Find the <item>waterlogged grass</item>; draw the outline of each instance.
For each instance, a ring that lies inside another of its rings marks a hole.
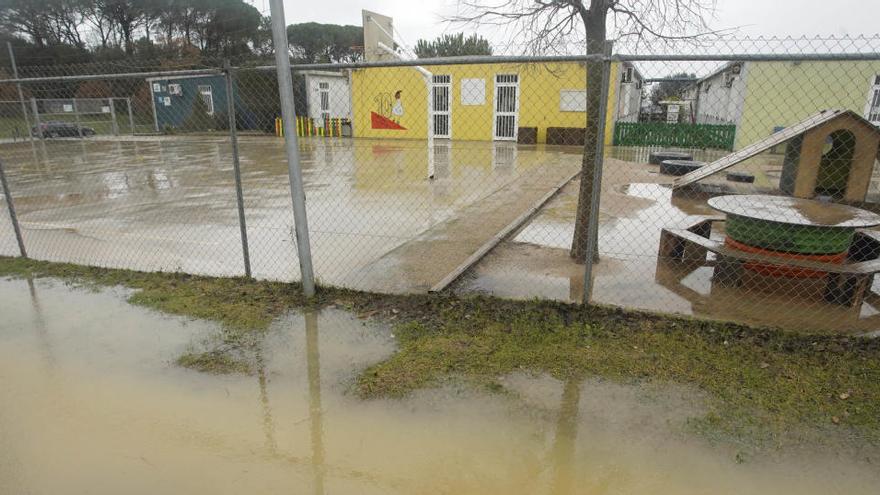
[[[0,276],[61,278],[75,284],[120,285],[136,289],[130,302],[170,313],[219,321],[226,329],[216,349],[182,355],[178,364],[213,373],[250,372],[252,365],[240,359],[242,349],[257,344],[272,320],[290,308],[335,306],[348,309],[363,318],[381,319],[393,324],[400,349],[388,359],[360,372],[354,391],[363,398],[403,396],[419,388],[434,386],[454,376],[494,390],[497,378],[514,371],[546,373],[561,379],[599,377],[626,383],[671,382],[696,387],[710,396],[709,413],[691,421],[696,429],[736,438],[779,437],[807,430],[844,429],[858,437],[880,444],[880,339],[794,334],[777,330],[656,315],[602,307],[584,307],[551,302],[515,302],[483,297],[459,298],[448,296],[389,296],[322,288],[314,300],[304,300],[298,285],[235,279],[111,270],[0,257]]]
[[[218,374],[229,374],[234,373],[251,374],[253,370],[250,362],[245,359],[236,359],[234,354],[225,349],[221,350],[214,350],[203,352],[188,352],[179,357],[176,361],[178,365],[198,371],[207,373]]]

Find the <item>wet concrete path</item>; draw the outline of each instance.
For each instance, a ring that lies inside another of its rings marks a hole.
[[[322,494],[706,494],[746,493],[875,494],[880,478],[875,466],[830,452],[799,452],[737,464],[735,449],[709,446],[685,430],[686,420],[704,411],[704,397],[690,389],[671,385],[634,387],[593,380],[561,382],[548,377],[514,374],[500,380],[506,394],[488,395],[453,386],[421,392],[402,400],[360,400],[345,392],[358,370],[395,352],[392,329],[333,309],[307,314],[291,314],[276,320],[254,352],[257,368],[253,374],[209,375],[174,365],[179,354],[213,345],[221,331],[215,324],[164,315],[125,303],[126,291],[73,289],[57,281],[0,280],[0,492],[14,494],[242,494],[311,493]]]

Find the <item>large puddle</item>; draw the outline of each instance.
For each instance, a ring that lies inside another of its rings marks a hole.
[[[500,380],[507,393],[489,395],[454,386],[421,392],[405,399],[364,401],[345,393],[358,370],[394,352],[393,330],[334,309],[279,318],[253,350],[257,368],[252,375],[208,375],[176,366],[175,357],[214,341],[220,330],[215,324],[164,315],[126,304],[124,291],[71,289],[57,281],[0,280],[0,477],[0,492],[12,494],[237,494],[246,493],[389,494],[573,494],[876,493],[880,475],[869,462],[829,452],[794,452],[744,459],[731,446],[711,446],[687,430],[687,419],[703,414],[703,398],[692,390],[672,385],[635,387],[594,380],[562,382],[518,373]]]

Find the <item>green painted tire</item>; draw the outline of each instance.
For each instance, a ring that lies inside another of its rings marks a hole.
[[[854,233],[854,228],[834,228],[814,226],[793,225],[728,214],[726,224],[726,233],[734,240],[755,247],[777,251],[801,254],[834,254],[848,251],[853,239]]]

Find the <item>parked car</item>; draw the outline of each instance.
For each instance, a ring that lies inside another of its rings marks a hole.
[[[73,123],[56,121],[40,122],[40,128],[44,137],[50,138],[61,137],[67,137],[92,136],[96,134],[95,130],[89,127],[79,126]],[[31,130],[33,136],[38,137],[39,133],[37,126],[33,126]]]

